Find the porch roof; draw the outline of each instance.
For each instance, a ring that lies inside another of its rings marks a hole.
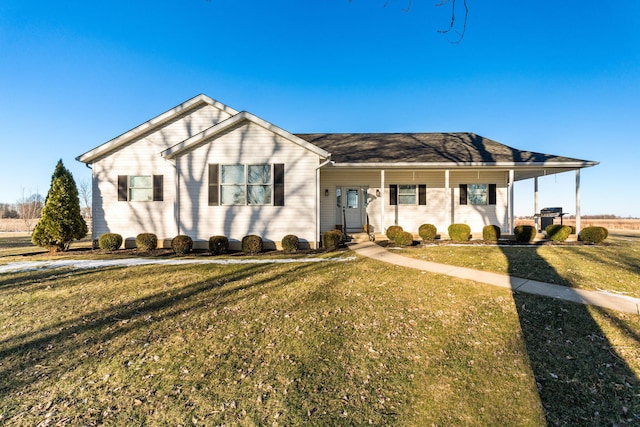
[[[326,134],[297,134],[297,136],[329,152],[334,166],[371,167],[419,167],[423,168],[444,167],[504,167],[516,169],[516,179],[525,179],[545,174],[555,173],[597,165],[597,162],[515,149],[487,138],[471,133],[330,133]]]

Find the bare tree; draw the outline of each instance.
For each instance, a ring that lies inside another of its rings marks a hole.
[[[26,196],[24,188],[22,191],[22,197],[16,202],[16,208],[20,219],[22,219],[27,231],[31,232],[36,221],[40,216],[44,203],[44,197],[37,193],[37,192],[30,195],[31,196]]]
[[[81,213],[84,219],[92,219],[92,188],[90,180],[85,179],[80,182],[78,190],[80,200],[81,204]]]
[[[449,6],[451,9],[451,20],[448,28],[444,30],[438,30],[439,33],[446,35],[452,33],[457,35],[457,39],[449,41],[452,43],[459,44],[463,39],[466,31],[469,9],[467,0],[439,0],[441,1],[434,6],[439,7]],[[464,13],[461,22],[457,21],[456,13],[461,8]],[[404,10],[405,12],[409,12],[412,6],[413,0],[407,0],[407,6]],[[386,0],[383,6],[387,7],[391,0]],[[353,0],[349,0],[351,3]]]
[[[451,19],[450,24],[448,28],[444,30],[437,31],[442,34],[447,34],[452,32],[458,35],[458,39],[450,42],[457,44],[461,42],[464,37],[466,30],[467,23],[469,10],[467,0],[461,0],[461,2],[459,0],[440,0],[442,1],[435,6],[440,7],[447,5],[451,6]],[[459,7],[462,2],[462,6],[464,13],[461,25],[456,22],[456,12],[458,5]]]

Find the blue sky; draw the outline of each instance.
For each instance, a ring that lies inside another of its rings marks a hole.
[[[640,217],[640,199],[637,195],[640,146],[640,2],[630,0],[605,2],[568,0],[556,2],[468,0],[469,13],[465,37],[460,44],[450,43],[457,38],[437,32],[448,27],[451,9],[435,6],[436,1],[373,0],[277,1],[229,0],[139,1],[102,0],[53,2],[20,0],[0,0],[0,202],[13,203],[25,192],[46,194],[56,162],[61,157],[78,182],[90,179],[90,172],[75,157],[202,92],[238,110],[247,110],[291,132],[473,132],[520,149],[598,161],[602,164],[582,171],[582,213]],[[540,206],[562,206],[570,213],[575,212],[574,172],[540,179]],[[533,182],[516,183],[516,215],[533,214]],[[462,21],[463,10],[457,10],[458,23]]]

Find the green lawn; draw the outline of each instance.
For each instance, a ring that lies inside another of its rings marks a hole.
[[[604,290],[632,296],[640,298],[640,233],[613,233],[603,244],[578,246],[562,245],[520,247],[499,246],[437,246],[413,247],[402,250],[402,255],[430,261],[513,275],[519,277],[531,279],[588,290]]]
[[[83,270],[58,269],[0,274],[0,425],[267,425],[617,425],[640,424],[640,317],[531,296],[442,276],[414,271],[358,257],[355,261],[306,264],[153,266]],[[17,247],[9,251],[0,237],[0,262],[58,257]],[[90,250],[62,255],[83,258]],[[331,255],[351,257],[350,251]]]

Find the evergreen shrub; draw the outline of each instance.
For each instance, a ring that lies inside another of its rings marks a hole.
[[[171,247],[174,253],[178,255],[184,255],[189,253],[193,248],[193,241],[191,237],[184,235],[178,235],[173,238],[171,242]]]
[[[562,242],[566,240],[571,233],[571,227],[559,224],[550,224],[545,228],[545,232],[549,240],[557,242]]]
[[[394,243],[401,246],[411,246],[413,243],[413,237],[412,233],[406,231],[402,231],[395,235],[394,239]]]
[[[591,227],[587,227],[581,230],[578,236],[578,240],[596,244],[601,242],[605,240],[608,236],[608,229],[604,227],[593,226]]]
[[[299,247],[299,239],[297,236],[293,235],[287,235],[283,237],[281,242],[283,251],[288,253],[292,253],[297,251]]]
[[[466,224],[451,224],[448,228],[448,233],[451,240],[459,242],[465,241],[469,240],[471,235],[471,231],[470,227]]]
[[[434,240],[437,234],[437,229],[435,225],[431,224],[422,224],[419,228],[418,233],[421,238],[425,241],[429,241]]]
[[[81,239],[87,235],[88,229],[81,213],[78,191],[72,175],[64,166],[60,159],[52,176],[51,185],[45,200],[40,218],[33,231],[31,238],[33,244],[46,248],[51,252],[66,251],[69,247],[72,241]]]
[[[156,235],[152,233],[141,233],[136,236],[136,246],[138,250],[144,251],[148,251],[156,249],[158,241]]]
[[[210,253],[214,255],[219,255],[227,253],[229,248],[229,243],[228,238],[224,236],[216,235],[216,236],[210,236],[208,245]]]
[[[514,228],[514,233],[516,241],[522,243],[528,243],[533,242],[537,232],[534,226],[526,225],[519,225]]]
[[[243,237],[241,244],[242,251],[246,254],[255,254],[259,253],[263,251],[263,241],[261,237],[257,235],[248,235]]]
[[[341,230],[330,230],[322,235],[322,242],[325,249],[331,251],[336,250],[340,245],[342,241],[343,236]]]
[[[400,226],[395,225],[388,227],[386,231],[386,235],[388,239],[394,241],[396,235],[404,231],[402,227]]]
[[[107,233],[100,236],[98,240],[98,245],[101,250],[108,251],[116,251],[121,247],[123,240],[122,236],[120,234],[112,233]]]
[[[493,242],[497,242],[501,236],[501,232],[499,227],[495,225],[487,225],[483,227],[483,240]]]

